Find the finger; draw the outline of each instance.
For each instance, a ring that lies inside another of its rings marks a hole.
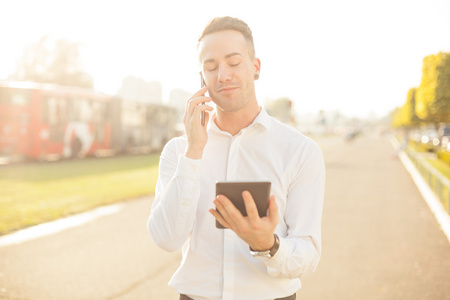
[[[207,92],[208,88],[207,86],[203,86],[199,91],[198,89],[197,93],[200,93],[198,94],[203,95]]]
[[[231,224],[226,220],[230,218],[229,217],[228,214],[222,204],[216,198],[214,201],[215,206],[216,208],[214,214],[214,215],[219,222],[220,223],[224,226],[227,225],[226,227],[228,228],[232,228]]]
[[[213,108],[210,106],[205,104],[201,104],[194,108],[193,116],[197,119],[200,118],[202,112],[208,112],[213,111]],[[209,112],[207,117],[205,113],[205,122],[207,125],[207,123],[209,119]]]
[[[210,209],[209,211],[221,225],[227,228],[228,228],[232,227],[229,225],[218,211],[214,209]]]
[[[202,104],[208,102],[212,101],[212,99],[211,97],[201,96],[197,96],[199,97],[189,99],[187,102],[186,106],[186,110],[188,113],[192,115],[194,112],[195,108],[196,108],[199,106],[204,105]]]
[[[206,85],[205,87],[203,87],[189,97],[186,102],[187,102],[186,105],[187,106],[192,98],[193,99],[203,96],[204,96],[205,92],[206,94],[207,89]]]
[[[212,99],[213,98],[209,97],[203,95],[199,95],[197,96],[193,96],[186,101],[186,108],[190,107],[194,107],[204,102],[210,102]]]
[[[227,197],[223,195],[219,195],[214,202],[215,203],[217,208],[222,215],[226,222],[230,223],[230,227],[236,229],[242,226],[243,222],[245,222],[243,215],[241,213]]]
[[[208,124],[209,123],[210,115],[210,111],[207,111],[205,114],[205,124]]]
[[[209,89],[207,88],[209,87],[205,86],[203,87],[193,94],[190,98],[196,98],[200,96],[203,96],[206,92]]]
[[[229,201],[229,199],[222,195],[218,195],[214,201],[214,203],[216,207],[216,209],[224,220],[228,222],[230,219],[227,209],[225,208],[223,203]],[[223,198],[223,200],[220,199]]]
[[[250,192],[248,191],[243,191],[242,194],[248,218],[251,223],[258,222],[260,219],[256,204]]]
[[[274,224],[278,224],[278,217],[279,219],[278,212],[278,207],[274,196],[273,194],[270,198],[268,211],[268,216],[270,223]]]

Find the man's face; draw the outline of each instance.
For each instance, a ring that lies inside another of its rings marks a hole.
[[[219,108],[226,112],[234,112],[239,110],[252,100],[256,101],[254,82],[254,74],[259,73],[260,63],[259,59],[253,59],[249,53],[249,46],[243,35],[239,31],[227,30],[213,33],[205,36],[199,45],[199,55],[203,74],[209,93],[213,100]]]

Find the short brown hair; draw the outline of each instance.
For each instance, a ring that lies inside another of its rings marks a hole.
[[[224,17],[217,17],[211,20],[207,25],[203,31],[198,41],[198,46],[205,36],[212,33],[220,31],[230,30],[234,30],[240,32],[244,37],[248,43],[250,51],[249,52],[251,58],[255,58],[255,50],[252,32],[248,25],[243,21],[237,18],[226,16]]]

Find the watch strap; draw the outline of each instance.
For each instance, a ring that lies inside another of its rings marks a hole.
[[[263,251],[254,251],[250,246],[250,250],[251,254],[255,257],[265,257],[270,258],[274,256],[278,250],[280,246],[280,241],[278,235],[274,234],[274,238],[275,240],[274,244],[271,249]]]
[[[276,253],[278,250],[280,246],[280,241],[278,235],[274,234],[275,242],[273,246],[270,250],[270,256],[273,257]]]

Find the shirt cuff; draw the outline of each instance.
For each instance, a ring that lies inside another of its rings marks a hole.
[[[178,166],[176,172],[175,176],[177,176],[186,179],[199,180],[200,178],[200,174],[199,172],[201,161],[200,159],[194,159],[188,158],[182,155],[179,158]]]
[[[280,245],[278,250],[273,257],[264,261],[266,265],[267,269],[269,275],[275,277],[275,276],[279,276],[281,273],[281,267],[283,264],[287,256],[289,256],[291,251],[290,251],[288,243],[286,242],[284,238],[279,237],[280,241]]]

